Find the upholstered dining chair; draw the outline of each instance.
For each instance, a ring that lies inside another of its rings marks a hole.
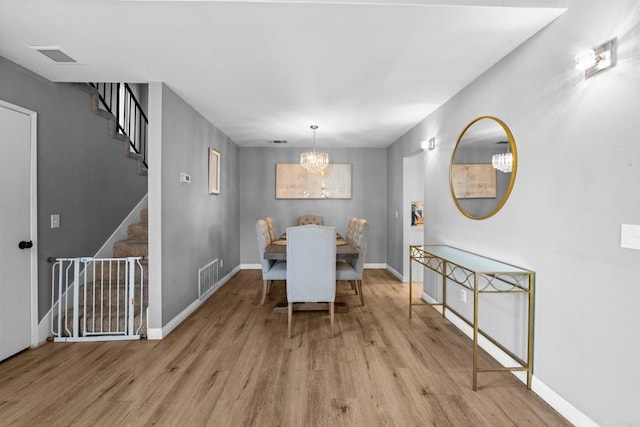
[[[287,262],[277,262],[265,259],[264,255],[266,247],[271,244],[271,241],[268,226],[265,220],[260,219],[256,222],[255,227],[258,244],[260,262],[262,271],[263,287],[263,291],[261,304],[264,305],[268,293],[274,280],[286,280],[287,270]]]
[[[276,230],[275,221],[273,218],[269,217],[265,217],[264,219],[267,224],[271,242],[275,241],[278,238]]]
[[[292,324],[293,304],[301,302],[328,302],[332,338],[334,334],[334,306],[336,287],[336,245],[335,228],[314,225],[287,227],[287,278],[286,286],[288,306],[288,338],[292,337]]]
[[[346,234],[345,237],[346,241],[353,244],[355,232],[355,229],[357,224],[358,218],[354,217],[351,217],[348,221]]]
[[[341,281],[352,281],[355,286],[355,292],[359,295],[361,305],[364,305],[364,300],[362,290],[362,283],[363,271],[367,250],[367,246],[369,225],[365,219],[358,219],[356,226],[356,230],[352,244],[358,248],[358,256],[356,260],[347,262],[336,262],[336,280]]]
[[[303,215],[298,218],[298,224],[299,226],[306,225],[324,225],[324,221],[322,216],[316,215]]]

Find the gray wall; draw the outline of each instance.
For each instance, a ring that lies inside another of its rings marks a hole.
[[[40,320],[51,307],[51,264],[46,262],[47,257],[62,257],[93,256],[147,191],[147,178],[135,174],[135,162],[123,155],[122,143],[109,137],[107,121],[90,112],[90,95],[69,84],[53,83],[0,56],[0,99],[34,111],[38,113],[37,169],[38,177],[38,239],[35,247],[38,252],[38,315]],[[61,228],[50,229],[50,214],[61,214]]]
[[[348,219],[352,216],[367,219],[370,225],[370,234],[366,263],[385,263],[387,238],[386,221],[387,190],[386,173],[386,149],[351,149],[327,148],[331,163],[352,163],[352,200],[275,200],[275,163],[298,163],[301,149],[275,147],[267,148],[240,148],[240,213],[241,263],[246,264],[259,264],[254,224],[259,219],[269,215],[275,219],[278,232],[284,232],[287,226],[297,225],[298,216],[306,214],[323,215],[326,225],[335,226],[337,231],[344,235]]]
[[[223,133],[209,122],[167,86],[162,84],[161,111],[162,134],[161,138],[162,164],[160,174],[161,208],[162,327],[198,299],[198,269],[215,259],[224,259],[224,267],[220,269],[220,279],[240,264],[239,211],[239,200],[238,147]],[[221,152],[221,191],[219,195],[208,195],[208,150],[210,146]],[[179,183],[180,172],[190,174],[192,184]],[[150,189],[157,188],[157,183],[151,181],[157,175],[150,175]],[[149,103],[159,101],[150,96]]]
[[[640,92],[640,4],[636,1],[588,1],[570,0],[567,12],[487,72],[388,148],[390,211],[400,208],[402,158],[427,136],[437,136],[437,149],[425,155],[425,243],[443,243],[533,269],[537,273],[534,376],[600,425],[640,425],[640,369],[637,364],[640,342],[636,329],[640,322],[639,251],[620,248],[620,224],[640,224],[640,146],[639,142]],[[487,114],[503,118],[514,134],[520,159],[515,186],[508,202],[496,216],[481,222],[468,219],[458,212],[449,193],[448,164],[457,136],[472,118]],[[573,66],[572,57],[579,51],[618,36],[618,66],[586,81]],[[402,246],[390,238],[388,263],[400,269]],[[399,222],[388,216],[389,236],[395,236]],[[483,320],[488,324],[501,322],[496,312]]]

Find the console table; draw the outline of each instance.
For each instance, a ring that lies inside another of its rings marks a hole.
[[[413,305],[442,305],[442,315],[446,316],[446,310],[449,310],[468,324],[473,327],[473,390],[477,390],[477,372],[500,371],[527,371],[527,388],[531,390],[533,352],[534,292],[535,272],[528,270],[445,245],[410,245],[409,282],[409,317],[411,318]],[[527,322],[527,339],[526,360],[523,360],[480,329],[478,324],[479,294],[526,294],[528,311]],[[437,304],[423,303],[414,303],[412,292],[412,267],[414,261],[441,275],[442,279],[442,302]],[[521,366],[493,368],[478,367],[478,335],[482,335],[516,361]],[[467,320],[448,305],[446,297],[446,285],[448,280],[458,284],[473,292],[473,321]]]

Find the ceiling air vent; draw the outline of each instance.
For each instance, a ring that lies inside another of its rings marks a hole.
[[[61,51],[59,46],[28,46],[31,48],[36,50],[42,54],[46,56],[55,62],[60,63],[73,63],[78,62],[66,54],[62,51]]]

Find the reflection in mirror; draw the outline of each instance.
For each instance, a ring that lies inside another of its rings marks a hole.
[[[517,155],[514,138],[506,124],[499,119],[489,116],[482,116],[475,119],[467,125],[460,135],[453,152],[450,168],[450,185],[453,198],[458,209],[466,216],[473,219],[484,219],[490,217],[499,211],[506,201],[514,184],[517,166]]]

